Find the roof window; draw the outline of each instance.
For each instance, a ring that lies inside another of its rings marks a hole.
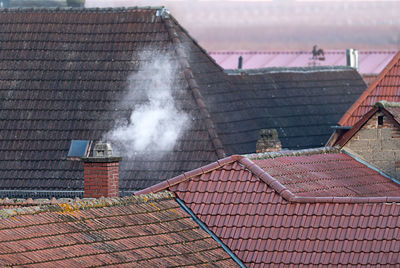
[[[88,156],[89,149],[91,142],[88,140],[72,140],[71,143],[67,157],[69,158],[82,157]]]

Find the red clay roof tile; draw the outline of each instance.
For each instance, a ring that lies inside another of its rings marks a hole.
[[[339,265],[345,266],[374,265],[378,263],[384,266],[400,265],[400,260],[393,258],[380,258],[381,255],[400,254],[398,234],[400,234],[398,223],[400,216],[400,186],[358,162],[346,154],[323,149],[311,151],[253,155],[255,166],[249,159],[241,158],[234,162],[223,160],[227,163],[218,169],[207,171],[203,174],[181,182],[182,187],[172,187],[175,194],[186,203],[203,222],[249,267],[261,267],[265,264],[272,265],[305,266],[313,267]],[[394,197],[387,197],[381,189],[391,189],[399,189],[393,193]],[[211,190],[218,185],[226,190],[222,200],[220,192]],[[196,192],[189,192],[187,185],[197,184]],[[268,175],[267,180],[261,178],[270,169],[274,171],[274,176]],[[275,181],[281,182],[285,189],[279,193]],[[296,194],[292,191],[300,189],[304,190]],[[376,188],[375,180],[381,183]],[[205,183],[208,187],[198,187]],[[394,202],[387,203],[388,198]]]
[[[386,67],[379,75],[375,82],[370,85],[359,98],[348,110],[339,121],[339,125],[346,126],[353,126],[356,122],[360,120],[362,116],[368,112],[375,104],[378,101],[384,100],[392,102],[400,102],[400,52],[398,52],[391,61]]]
[[[170,193],[138,197],[76,201],[62,204],[42,206],[32,215],[16,215],[9,210],[0,210],[0,216],[4,218],[0,222],[0,266],[23,266],[30,265],[38,267],[51,267],[60,266],[81,267],[111,265],[136,265],[151,267],[157,266],[208,265],[214,267],[231,267],[236,265],[223,248],[183,212]],[[15,209],[19,213],[33,213],[27,209]]]

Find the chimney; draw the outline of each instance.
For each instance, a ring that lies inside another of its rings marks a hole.
[[[359,53],[357,49],[347,49],[346,52],[346,65],[349,67],[355,68],[357,71],[359,67]]]
[[[82,161],[84,162],[84,197],[87,198],[113,197],[118,197],[119,193],[119,163],[123,158],[112,156],[112,149],[110,143],[97,143],[93,150],[93,157],[82,157]]]
[[[238,67],[239,71],[241,68],[242,70],[243,58],[242,56],[239,56],[238,61]]]
[[[278,133],[276,129],[261,129],[259,132],[259,137],[256,146],[256,153],[271,152],[283,150],[282,149],[281,143],[278,137]]]

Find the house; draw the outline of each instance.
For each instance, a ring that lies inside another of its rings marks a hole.
[[[378,171],[352,157],[352,155],[334,148],[320,148],[307,150],[274,152],[228,157],[203,167],[186,173],[136,193],[153,193],[167,189],[171,191],[190,208],[197,217],[203,222],[249,267],[288,266],[323,267],[341,266],[346,267],[373,266],[392,267],[400,265],[399,221],[400,217],[400,185]]]
[[[374,106],[376,102],[383,100],[390,102],[400,102],[400,52],[398,52],[389,63],[382,71],[377,78],[361,95],[357,100],[346,112],[338,122],[339,125],[345,127],[351,127],[363,117]]]
[[[13,9],[0,11],[2,42],[0,53],[0,99],[0,196],[7,197],[46,198],[83,196],[83,163],[67,158],[72,141],[87,141],[87,154],[91,143],[107,139],[106,134],[119,125],[130,126],[132,112],[141,109],[150,103],[147,90],[152,92],[167,88],[166,96],[172,115],[183,113],[187,124],[172,149],[159,146],[157,139],[165,138],[161,129],[156,133],[150,147],[145,150],[112,146],[116,155],[122,156],[120,188],[121,195],[131,195],[133,190],[139,190],[225,156],[199,91],[199,87],[230,88],[222,69],[212,62],[206,54],[164,8],[81,9]],[[124,134],[124,143],[132,143],[129,134]],[[164,110],[159,107],[159,117],[165,116]],[[148,120],[142,117],[144,129]]]
[[[264,75],[242,74],[226,74],[163,7],[145,8],[97,9],[6,9],[0,11],[1,34],[0,65],[0,197],[45,198],[83,197],[83,164],[80,158],[92,155],[93,147],[99,141],[111,141],[115,156],[121,156],[120,169],[119,194],[123,196],[148,187],[231,154],[255,152],[259,133],[277,132],[283,148],[305,148],[316,145],[307,136],[311,134],[318,136],[318,145],[325,143],[329,136],[326,130],[328,124],[335,122],[364,89],[365,85],[356,71],[347,69],[336,69],[320,71],[270,72]],[[291,103],[284,104],[283,98],[290,98]],[[280,110],[275,109],[276,105],[288,108]],[[279,120],[285,123],[280,127]]]
[[[353,127],[340,135],[332,136],[330,143],[346,150],[370,164],[379,169],[386,174],[398,179],[400,178],[400,163],[399,159],[400,155],[400,103],[380,101],[375,104],[373,108],[364,115],[361,118]]]
[[[135,197],[92,199],[77,200],[65,203],[57,202],[51,205],[33,206],[0,210],[0,265],[4,267],[28,266],[45,267],[72,267],[115,266],[166,267],[198,266],[215,267],[235,267],[239,266],[223,248],[184,211],[174,199],[173,193],[164,192],[158,194]]]
[[[209,53],[218,64],[225,69],[238,69],[239,57],[242,57],[242,69],[254,69],[278,67],[299,67],[322,66],[347,66],[346,54],[346,50],[323,50],[322,54],[318,55],[311,51],[226,51],[222,50],[218,51],[209,51]],[[397,51],[393,50],[358,50],[359,55],[358,70],[368,85],[374,81],[378,75],[395,55]]]

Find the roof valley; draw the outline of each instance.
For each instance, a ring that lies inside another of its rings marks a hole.
[[[207,130],[217,154],[218,158],[224,158],[226,155],[223,144],[220,139],[217,132],[215,125],[213,121],[203,98],[200,92],[198,83],[196,82],[195,77],[188,61],[185,54],[184,47],[174,26],[171,18],[165,19],[165,23],[167,27],[167,31],[172,41],[175,46],[175,51],[180,63],[184,70],[184,76],[187,81],[197,105],[198,105],[200,112],[201,116],[203,116]],[[178,23],[174,23],[179,27],[180,27]]]

